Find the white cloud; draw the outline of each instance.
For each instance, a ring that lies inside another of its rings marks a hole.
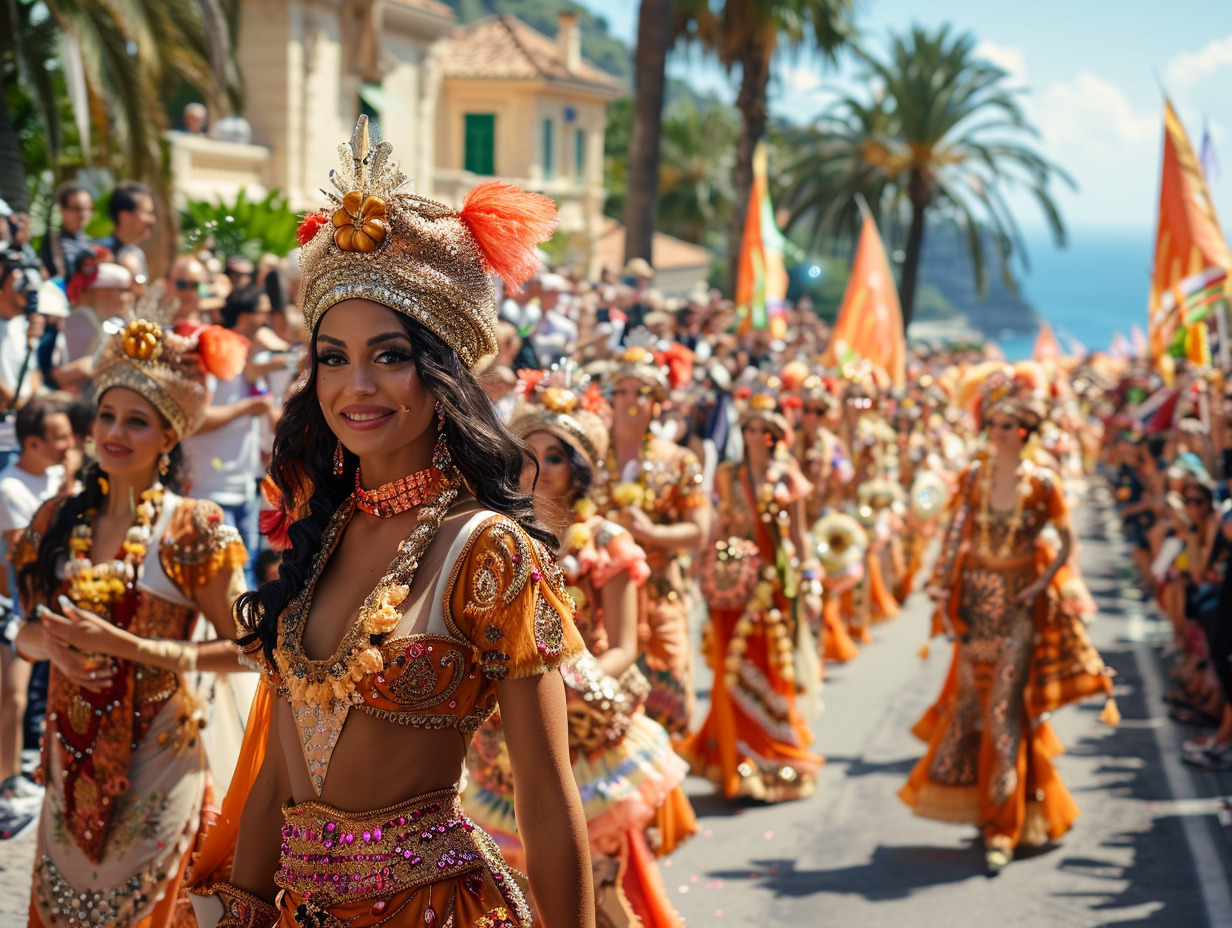
[[[1157,140],[1160,131],[1158,114],[1137,112],[1120,89],[1110,82],[1088,71],[1081,71],[1070,82],[1055,82],[1044,91],[1034,108],[1038,125],[1047,141],[1057,147],[1095,152],[1122,151],[1126,146],[1134,147]]]
[[[1184,52],[1171,59],[1165,67],[1163,80],[1166,88],[1171,91],[1199,86],[1225,68],[1232,68],[1232,34],[1219,39],[1213,40],[1197,52]]]
[[[1025,87],[1027,83],[1026,76],[1025,55],[1021,49],[1001,45],[982,39],[973,50],[974,57],[984,59],[1001,68],[1008,73],[1008,81],[1009,85]]]

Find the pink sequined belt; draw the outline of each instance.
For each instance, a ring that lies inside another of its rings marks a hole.
[[[421,796],[395,806],[368,813],[347,813],[315,801],[284,807],[280,867],[274,879],[278,886],[321,905],[366,900],[489,868],[498,887],[515,889],[494,841],[465,816],[456,790],[448,789]]]

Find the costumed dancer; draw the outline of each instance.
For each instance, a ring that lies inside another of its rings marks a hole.
[[[673,751],[664,728],[647,717],[642,708],[649,686],[637,665],[639,596],[650,572],[645,556],[626,530],[598,515],[586,494],[608,446],[607,426],[599,413],[604,403],[595,386],[583,392],[583,383],[568,384],[569,374],[555,371],[528,393],[528,402],[515,415],[510,428],[532,447],[538,466],[524,470],[523,486],[534,491],[537,515],[560,537],[560,564],[577,607],[577,624],[588,649],[562,665],[568,698],[570,747],[574,774],[586,814],[594,876],[598,925],[640,924],[648,928],[683,925],[669,901],[645,833],[660,806],[680,788],[689,767]],[[519,867],[523,854],[514,814],[514,791],[500,713],[494,714],[475,735],[468,757],[469,778],[463,806],[475,822],[495,837],[509,863]],[[691,832],[697,823],[684,798]]]
[[[794,454],[802,472],[812,487],[805,501],[806,524],[812,526],[840,505],[845,486],[852,476],[851,466],[841,440],[827,424],[832,423],[841,406],[819,376],[812,374],[804,378],[799,388],[801,421],[794,444]],[[840,605],[842,598],[858,585],[863,576],[862,559],[833,573],[827,568],[824,580],[825,594],[822,621],[814,632],[818,639],[823,660],[844,663],[856,658],[860,652],[842,619]],[[848,537],[853,542],[864,534],[850,535],[848,523],[831,523],[829,527],[841,526],[842,531],[833,533],[823,530],[827,552],[834,551],[839,558],[845,560],[855,548],[847,545]]]
[[[40,772],[46,790],[39,821],[29,925],[163,928],[192,917],[183,880],[213,796],[202,732],[210,708],[196,687],[196,672],[218,673],[241,670],[230,603],[243,589],[244,545],[214,503],[179,497],[183,462],[179,441],[202,423],[206,402],[205,373],[235,377],[245,361],[246,342],[219,327],[185,327],[177,332],[137,319],[104,341],[95,367],[94,394],[98,407],[92,430],[98,460],[85,466],[74,494],[44,503],[12,553],[26,616],[15,641],[23,658],[51,661],[46,730]],[[193,642],[199,614],[213,626],[219,641]]]
[[[230,881],[199,886],[203,925],[284,926],[448,925],[505,928],[528,925],[531,917],[519,876],[506,866],[493,840],[467,820],[458,793],[469,738],[500,702],[514,780],[534,785],[515,794],[531,890],[544,925],[590,927],[595,923],[585,822],[570,767],[561,662],[582,650],[565,582],[548,549],[556,539],[533,518],[533,501],[518,488],[528,448],[509,433],[471,371],[498,350],[492,272],[516,287],[534,272],[534,246],[549,236],[556,220],[552,201],[493,180],[470,190],[459,210],[407,193],[387,142],[372,145],[362,116],[333,179],[329,208],[307,218],[300,230],[303,310],[312,348],[306,382],[288,401],[274,440],[270,476],[280,495],[281,513],[266,522],[270,535],[288,541],[278,579],[239,599],[235,613],[247,635],[240,644],[265,675],[236,778],[202,856],[219,854],[230,830],[236,853]]]
[[[964,471],[951,506],[952,515],[928,592],[939,604],[939,620],[955,639],[952,666],[940,698],[914,731],[930,746],[898,794],[920,816],[981,827],[989,872],[997,873],[1009,863],[1016,847],[1059,839],[1071,826],[1079,810],[1051,762],[1064,748],[1045,719],[1047,713],[1087,695],[1112,692],[1109,675],[1086,634],[1080,611],[1065,590],[1071,579],[1066,566],[1072,550],[1071,526],[1059,476],[1024,457],[1024,447],[1044,417],[1038,400],[1004,379],[991,382],[984,408],[989,425],[989,453]],[[1060,538],[1059,550],[1051,548],[1040,536],[1050,523]],[[1115,704],[1110,700],[1102,719],[1115,722]]]
[[[669,393],[668,372],[645,343],[644,330],[631,334],[608,376],[613,412],[610,444],[592,494],[599,513],[626,528],[646,553],[652,572],[646,586],[647,602],[641,627],[639,664],[651,685],[645,711],[676,740],[687,733],[695,700],[692,678],[692,648],[688,630],[690,599],[681,558],[700,549],[709,535],[710,510],[700,463],[693,453],[649,431]]]
[[[804,500],[810,488],[785,443],[789,430],[770,393],[753,393],[741,417],[745,454],[743,462],[723,464],[716,473],[717,523],[712,544],[703,552],[698,573],[711,616],[703,646],[714,673],[710,710],[700,729],[684,740],[679,749],[696,773],[712,780],[727,798],[749,797],[773,803],[810,796],[823,758],[807,749],[813,738],[797,706],[796,640],[802,625],[821,609],[820,562],[807,555]]]

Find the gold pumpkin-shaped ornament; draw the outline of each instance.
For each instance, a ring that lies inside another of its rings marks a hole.
[[[353,191],[345,195],[342,207],[333,213],[334,241],[342,251],[375,252],[384,240],[387,233],[387,212],[385,200],[377,196],[365,196],[359,191]]]
[[[131,358],[146,361],[154,359],[161,351],[162,332],[159,326],[145,320],[135,320],[126,327],[122,342],[125,353]]]

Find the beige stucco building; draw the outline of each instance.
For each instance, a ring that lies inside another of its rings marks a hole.
[[[179,197],[231,200],[242,186],[255,197],[277,187],[296,211],[319,207],[322,187],[359,114],[367,113],[393,147],[416,192],[457,205],[468,188],[493,175],[547,194],[559,203],[562,230],[581,244],[585,262],[594,266],[604,204],[603,149],[606,104],[623,93],[618,80],[581,58],[576,16],[563,13],[557,38],[548,38],[512,16],[493,16],[459,29],[452,9],[437,0],[243,0],[236,52],[245,87],[243,115],[252,127],[251,145],[171,132],[173,171]]]

